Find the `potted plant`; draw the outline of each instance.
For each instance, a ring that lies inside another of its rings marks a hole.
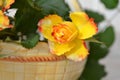
[[[82,11],[78,11],[70,12],[70,8],[69,7],[65,2],[64,0],[1,0],[0,3],[0,57],[1,55],[0,62],[0,80],[76,80],[80,75],[84,67],[86,60],[87,57],[89,53],[89,49],[87,48],[86,41],[91,38],[96,34],[98,30],[97,26],[94,21],[93,18],[89,18],[87,14],[86,13]],[[17,9],[17,11],[14,18],[11,17],[5,14],[9,13],[8,9],[11,9],[9,8],[13,8]]]

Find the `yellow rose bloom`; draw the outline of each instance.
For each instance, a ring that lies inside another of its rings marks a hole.
[[[77,35],[78,33],[77,34],[78,31],[74,24],[68,21],[65,21],[59,24],[54,25],[53,28],[52,35],[57,42],[60,43],[64,43],[72,41]]]
[[[38,26],[39,31],[43,34],[44,37],[48,39],[50,49],[51,53],[52,53],[59,56],[60,55],[64,55],[69,59],[76,60],[74,61],[79,61],[85,59],[89,53],[87,47],[86,47],[84,39],[90,38],[91,37],[97,33],[98,29],[92,18],[89,18],[86,13],[82,12],[72,12],[71,14],[70,12],[70,17],[72,21],[66,21],[62,20],[62,18],[60,16],[56,15],[50,15],[40,20],[38,24],[39,28]]]

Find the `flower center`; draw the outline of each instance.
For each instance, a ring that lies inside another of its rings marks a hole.
[[[76,35],[77,33],[75,32],[77,32],[75,28],[74,27],[76,26],[71,25],[71,23],[68,24],[68,22],[66,23],[67,22],[60,24],[58,24],[53,26],[53,30],[52,35],[57,42],[62,43],[68,42],[72,40]],[[72,27],[71,28],[71,26],[72,26]]]

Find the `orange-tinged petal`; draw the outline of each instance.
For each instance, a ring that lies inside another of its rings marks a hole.
[[[87,49],[85,44],[84,41],[80,40],[81,39],[76,39],[75,42],[75,47],[70,50],[72,51],[67,52],[66,55],[67,58],[75,61],[80,61],[84,59],[88,56],[89,52],[88,54],[88,49]]]
[[[9,21],[8,17],[4,15],[2,11],[0,9],[0,24],[5,25],[9,25]]]
[[[77,27],[79,31],[79,37],[78,35],[79,39],[86,39],[91,37],[97,33],[98,29],[96,26],[96,24],[95,24],[93,19],[91,18],[90,20],[87,14],[83,12],[74,12],[70,14],[70,19],[71,17],[72,21]]]
[[[82,12],[72,12],[71,14],[70,12],[70,17],[72,21],[79,29],[82,28],[85,23],[87,23],[87,22],[89,19],[88,15],[86,13]]]
[[[53,25],[60,23],[63,21],[61,17],[57,15],[50,15],[40,20],[38,24],[39,29],[40,33],[41,31],[45,38],[47,38],[49,40],[54,41],[54,38],[52,36],[52,29]]]
[[[4,4],[4,9],[9,9],[11,4],[12,4],[16,1],[14,0],[6,0],[2,3]]]
[[[91,37],[97,33],[98,29],[95,23],[94,24],[94,20],[91,18],[92,19],[88,19],[90,20],[84,25],[83,26],[80,30],[79,28],[79,37],[78,35],[79,39],[86,39]]]
[[[3,28],[8,28],[9,26],[9,21],[8,17],[4,15],[2,11],[0,9],[0,30],[5,29]]]
[[[49,41],[50,52],[53,54],[58,55],[58,56],[62,55],[66,52],[71,50],[75,45],[74,42],[71,42],[62,44],[55,42],[53,42]]]

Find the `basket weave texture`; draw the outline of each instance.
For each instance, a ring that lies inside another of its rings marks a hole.
[[[58,57],[53,55],[49,55],[41,53],[42,54],[36,54],[28,55],[27,55],[22,56],[20,52],[19,50],[20,56],[18,53],[17,56],[9,56],[4,58],[0,58],[0,80],[77,80],[77,79],[80,75],[82,72],[84,68],[84,66],[86,62],[86,60],[84,60],[80,62],[75,62],[67,59],[63,56]],[[8,47],[6,43],[2,43],[0,44],[1,50],[0,54],[1,53],[8,52],[6,51],[14,52],[14,50],[16,51],[15,47],[12,51],[11,51],[10,46]],[[42,44],[41,50],[39,49],[39,51],[46,53],[44,50],[48,51],[46,47],[44,47],[48,45],[42,43],[41,46]],[[25,53],[26,54],[28,53],[29,54],[28,52],[28,51],[36,52],[37,49],[33,50],[28,50],[27,51],[27,53]],[[19,49],[20,49],[22,53],[23,51],[23,49],[19,48],[18,48],[18,44],[17,46],[17,50]],[[36,48],[40,48],[39,46],[36,46]],[[9,44],[12,46],[13,46],[13,44]],[[6,49],[3,48],[5,47]],[[34,55],[35,56],[31,56],[33,55]],[[25,52],[26,50],[24,50]]]
[[[84,67],[85,61],[79,62],[74,62],[67,60],[58,61],[48,62],[18,62],[2,61],[1,59],[0,64],[0,80],[77,80],[77,79],[80,75]]]

